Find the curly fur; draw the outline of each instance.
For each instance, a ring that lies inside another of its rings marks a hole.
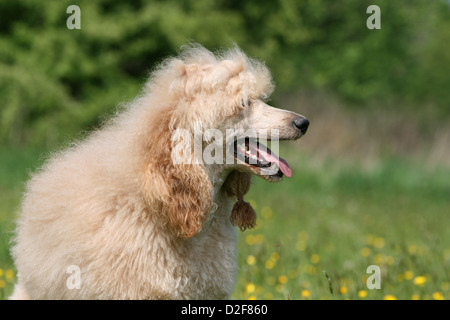
[[[27,185],[18,219],[12,252],[18,272],[18,282],[12,299],[175,299],[228,298],[233,290],[236,272],[236,232],[233,224],[243,230],[255,226],[256,216],[252,208],[242,200],[250,185],[251,174],[232,166],[207,166],[200,164],[174,164],[170,158],[175,142],[171,138],[174,130],[181,128],[192,131],[195,120],[201,120],[204,128],[218,128],[250,126],[250,117],[243,114],[242,101],[269,97],[273,87],[269,72],[262,63],[249,59],[238,47],[215,55],[197,44],[185,47],[178,57],[166,60],[151,74],[141,95],[112,118],[107,124],[84,140],[59,153],[54,154],[41,170],[33,175]],[[80,268],[81,288],[70,289],[67,285],[68,267],[74,265]],[[183,150],[193,159],[192,147],[186,145]],[[286,118],[292,114],[279,114]]]

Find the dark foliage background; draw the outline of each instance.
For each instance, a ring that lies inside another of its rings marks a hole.
[[[250,55],[265,61],[274,74],[278,94],[297,92],[325,92],[344,102],[347,108],[398,109],[431,114],[436,118],[450,116],[450,11],[448,2],[419,0],[403,1],[368,1],[354,0],[332,1],[319,0],[245,1],[212,1],[206,0],[186,1],[98,0],[66,1],[0,0],[0,143],[22,146],[33,145],[53,146],[79,132],[97,126],[103,115],[111,113],[120,102],[127,101],[136,96],[152,67],[165,56],[175,54],[183,44],[192,41],[198,42],[212,50],[237,44]],[[370,30],[366,27],[367,7],[376,3],[381,9],[381,30]],[[81,30],[69,30],[65,24],[70,15],[65,11],[70,4],[77,4],[81,9]]]

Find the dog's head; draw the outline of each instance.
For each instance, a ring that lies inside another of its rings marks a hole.
[[[147,197],[149,201],[157,202],[163,214],[176,229],[179,235],[188,237],[198,233],[204,221],[213,207],[213,193],[217,191],[217,183],[223,184],[223,190],[231,196],[236,196],[242,205],[242,198],[249,188],[250,175],[255,174],[269,181],[279,181],[284,176],[290,177],[292,173],[287,162],[266,146],[267,141],[272,142],[272,147],[282,140],[295,140],[305,134],[309,124],[307,119],[296,113],[272,107],[265,102],[273,90],[273,83],[269,72],[265,65],[249,58],[237,47],[217,56],[200,46],[190,46],[176,59],[167,60],[151,77],[147,86],[150,95],[164,97],[164,105],[151,121],[156,123],[154,131],[150,133],[151,148],[153,152],[149,157],[146,167],[147,175],[147,189],[158,186],[158,197],[153,193]],[[237,221],[241,228],[251,227],[254,223]]]
[[[232,135],[228,137],[226,142],[228,154],[234,158],[235,162],[234,168],[239,171],[252,173],[263,178],[268,181],[273,182],[282,180],[282,176],[291,177],[292,173],[291,169],[286,160],[277,155],[279,145],[278,142],[284,140],[296,140],[306,133],[310,122],[304,117],[292,112],[280,109],[274,108],[266,104],[263,99],[255,98],[250,98],[242,101],[242,108],[236,117],[231,118],[228,120],[232,127],[238,127],[236,136]],[[265,145],[271,142],[272,150]]]

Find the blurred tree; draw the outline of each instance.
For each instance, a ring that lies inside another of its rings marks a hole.
[[[250,0],[189,1],[161,0],[146,1],[142,0],[56,1],[38,2],[34,0],[0,0],[0,136],[0,142],[14,144],[54,144],[74,136],[79,130],[96,127],[101,119],[98,115],[112,113],[119,102],[126,101],[137,95],[151,68],[165,56],[175,54],[180,46],[190,41],[196,41],[211,49],[226,47],[236,43],[252,56],[264,60],[273,72],[276,83],[281,91],[326,90],[361,108],[369,106],[376,101],[378,106],[390,106],[400,101],[411,107],[420,108],[425,102],[438,110],[440,115],[450,115],[450,69],[450,19],[449,2],[442,0],[431,1],[415,0],[401,3],[387,0],[345,0],[337,2],[321,0],[286,0],[272,1]],[[81,30],[70,30],[66,28],[67,6],[75,4],[81,8]],[[377,4],[381,9],[381,30],[370,30],[366,28],[367,6]]]

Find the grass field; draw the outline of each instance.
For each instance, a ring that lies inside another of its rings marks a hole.
[[[349,161],[327,160],[318,161],[306,155],[288,154],[281,152],[282,156],[288,160],[293,168],[293,177],[276,184],[270,184],[258,178],[254,179],[252,189],[245,199],[252,202],[258,214],[258,227],[240,234],[238,263],[241,267],[233,299],[450,299],[450,168],[426,168],[413,160],[403,159],[386,159],[368,169]],[[14,216],[18,206],[28,170],[37,167],[43,161],[38,150],[20,151],[0,148],[0,298],[4,299],[10,294],[15,280],[15,271],[9,253],[8,244],[14,225]],[[370,265],[379,266],[381,273],[381,289],[368,289],[365,282],[371,274],[366,271]]]

